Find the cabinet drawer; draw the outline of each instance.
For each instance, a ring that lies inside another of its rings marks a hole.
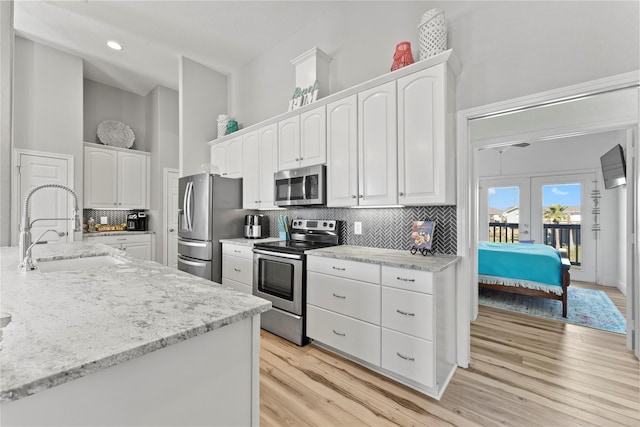
[[[98,236],[86,238],[88,242],[96,243],[100,243],[110,245],[116,245],[132,243],[151,243],[151,234],[142,234],[126,235],[118,234],[120,235],[108,236]]]
[[[433,297],[432,295],[385,287],[382,288],[382,326],[391,329],[421,338],[426,340],[433,341],[434,318]]]
[[[249,246],[238,245],[223,243],[223,254],[225,254],[249,259],[253,259],[253,248]]]
[[[309,271],[307,275],[307,302],[311,304],[365,321],[379,325],[380,321],[380,285],[376,285],[327,275]]]
[[[380,283],[380,265],[331,258],[312,256],[308,256],[307,261],[307,271],[313,271],[340,277],[378,284]]]
[[[227,255],[223,255],[223,274],[222,272],[223,277],[242,283],[249,286],[252,286],[253,280],[253,264],[252,260]]]
[[[386,266],[382,266],[382,284],[386,286],[420,292],[431,294],[433,293],[433,287],[434,275],[432,272],[417,270],[405,269]]]
[[[307,335],[312,338],[332,347],[376,366],[380,366],[380,328],[376,326],[307,304]]]
[[[435,360],[433,343],[383,328],[382,331],[382,351],[381,364],[383,368],[393,372],[414,381],[425,385],[429,387],[435,387]]]
[[[229,287],[244,293],[250,294],[254,293],[253,292],[252,286],[242,283],[223,277],[222,280],[222,284]]]

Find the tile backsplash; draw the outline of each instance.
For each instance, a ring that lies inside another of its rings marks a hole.
[[[270,218],[270,236],[278,237],[277,220],[278,216],[287,216],[290,221],[294,219],[333,219],[341,221],[342,244],[404,250],[411,249],[410,237],[413,220],[435,220],[434,235],[432,249],[437,253],[455,255],[457,250],[457,237],[456,206],[428,206],[421,207],[366,209],[306,207],[302,208],[290,208],[285,210],[263,211],[258,212]],[[354,225],[356,221],[362,222],[363,233],[359,235],[354,234]]]
[[[123,224],[127,222],[127,215],[135,211],[123,210],[97,209],[83,209],[83,223],[85,223],[90,219],[88,218],[93,218],[96,222],[96,224],[100,224],[101,217],[107,217],[108,221],[108,224],[115,225]]]

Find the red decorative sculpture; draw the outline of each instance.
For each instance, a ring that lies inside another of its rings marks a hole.
[[[405,41],[397,44],[393,59],[393,63],[391,68],[391,72],[395,70],[414,63],[414,61],[411,50],[411,45],[409,41]]]

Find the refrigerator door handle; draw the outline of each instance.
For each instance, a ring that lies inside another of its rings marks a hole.
[[[187,227],[188,231],[193,231],[192,219],[192,212],[191,208],[193,189],[193,182],[189,181],[187,184],[185,201],[186,213]]]

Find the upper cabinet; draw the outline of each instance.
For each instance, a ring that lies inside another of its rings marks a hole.
[[[326,106],[327,123],[327,207],[347,207],[357,205],[358,201],[358,166],[357,95],[353,95],[331,103]]]
[[[211,146],[211,162],[215,173],[228,178],[242,178],[243,135],[239,135],[231,140],[228,140]]]
[[[278,122],[278,170],[284,170],[326,163],[326,116],[325,105],[301,114],[293,116]]]
[[[119,208],[124,209],[148,209],[150,205],[149,200],[149,181],[150,157],[148,153],[114,148],[104,148],[85,143],[84,152],[84,208],[107,209]]]
[[[358,155],[359,161],[358,174],[359,180],[358,205],[363,206],[394,205],[398,203],[397,190],[397,140],[396,85],[395,80],[358,93]]]
[[[274,174],[277,169],[277,125],[274,123],[244,135],[243,144],[243,209],[257,209],[274,208]]]
[[[398,111],[398,202],[403,205],[455,204],[455,144],[453,128],[454,100],[453,82],[449,83],[448,67],[445,63],[433,67],[402,78],[397,81]]]

